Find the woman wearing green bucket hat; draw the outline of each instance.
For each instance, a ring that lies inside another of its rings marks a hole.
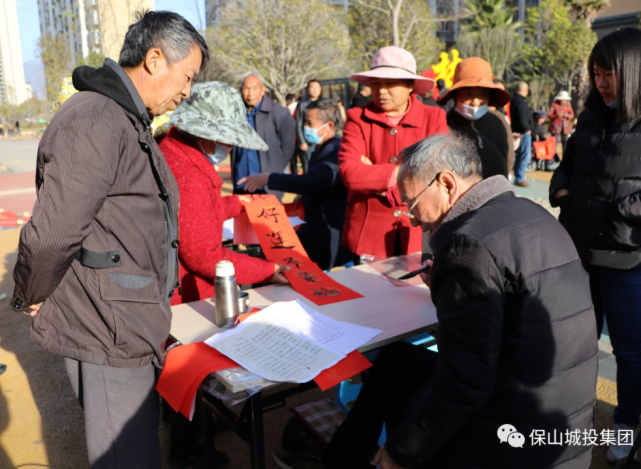
[[[172,298],[172,305],[214,297],[215,264],[221,260],[228,260],[234,263],[238,284],[246,284],[269,282],[287,283],[278,266],[271,262],[230,251],[222,247],[222,230],[224,221],[241,213],[240,196],[221,196],[222,181],[214,167],[226,158],[233,146],[262,150],[267,150],[267,145],[248,123],[245,117],[245,107],[239,92],[222,82],[208,82],[195,85],[190,98],[182,102],[171,117],[172,128],[169,133],[160,143],[160,147],[178,183],[181,199],[179,215],[180,245],[178,249],[182,292]]]
[[[223,221],[241,214],[241,201],[243,197],[250,201],[248,196],[221,196],[222,181],[214,166],[224,160],[234,146],[267,151],[267,145],[248,123],[245,117],[245,106],[239,93],[228,85],[218,82],[208,82],[194,85],[189,99],[183,101],[171,117],[172,128],[159,145],[178,184],[180,195],[179,222],[180,243],[178,249],[181,289],[172,298],[171,305],[214,297],[215,265],[222,260],[230,260],[234,265],[238,284],[248,284],[268,282],[288,283],[279,266],[271,262],[230,251],[222,246]],[[167,467],[182,467],[182,463],[197,461],[199,457],[198,426],[191,423],[178,414],[170,417],[172,432],[171,454]]]

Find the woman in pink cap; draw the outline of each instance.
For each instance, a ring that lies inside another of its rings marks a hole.
[[[433,134],[447,133],[446,115],[442,109],[424,105],[417,99],[417,95],[422,95],[434,87],[434,81],[416,74],[416,61],[411,53],[398,47],[386,47],[379,50],[373,58],[370,70],[351,76],[353,80],[372,89],[372,100],[366,106],[348,110],[339,157],[340,173],[349,191],[345,226],[343,234],[343,245],[353,253],[356,261],[366,255],[386,258],[391,256],[420,251],[422,247],[422,232],[420,227],[412,227],[409,218],[401,214],[408,209],[401,199],[396,184],[396,178],[401,160],[401,150]]]

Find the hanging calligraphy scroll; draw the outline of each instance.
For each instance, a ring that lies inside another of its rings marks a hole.
[[[244,204],[247,216],[254,229],[260,245],[267,259],[275,263],[288,266],[292,269],[284,273],[294,289],[306,298],[318,305],[330,304],[363,297],[362,295],[344,286],[327,276],[315,263],[310,260],[288,218],[285,209],[274,195],[252,195],[252,202]]]

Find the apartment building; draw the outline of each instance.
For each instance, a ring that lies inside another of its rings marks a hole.
[[[0,102],[6,102],[10,104],[16,105],[20,104],[29,98],[25,81],[21,45],[18,26],[18,21],[16,5],[16,0],[0,0]]]
[[[92,51],[117,60],[128,26],[133,20],[137,11],[147,9],[154,10],[154,0],[38,0],[38,5],[41,35],[49,37],[63,37],[67,46],[68,58],[68,64],[71,68],[81,59],[88,56]]]

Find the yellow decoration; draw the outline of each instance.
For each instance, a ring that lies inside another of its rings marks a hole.
[[[71,96],[77,92],[72,83],[72,77],[65,77],[62,81],[60,89],[57,95],[56,99],[52,104],[50,111],[53,115],[56,113],[61,105]]]
[[[166,113],[156,117],[153,120],[150,127],[154,137],[157,138],[168,133],[171,127],[170,117],[173,111],[168,111]]]
[[[65,77],[62,81],[60,89],[55,100],[52,104],[50,111],[53,115],[57,112],[62,104],[74,94],[78,92],[73,85],[72,81],[72,77]],[[170,116],[174,111],[169,111],[164,114],[154,118],[150,126],[153,136],[157,138],[169,132],[171,126],[170,121]]]
[[[438,64],[431,66],[432,70],[435,74],[435,81],[442,79],[444,80],[447,88],[451,87],[453,83],[454,74],[456,67],[462,60],[459,51],[456,49],[451,49],[451,54],[452,58],[451,61],[448,52],[440,52],[440,60]]]

